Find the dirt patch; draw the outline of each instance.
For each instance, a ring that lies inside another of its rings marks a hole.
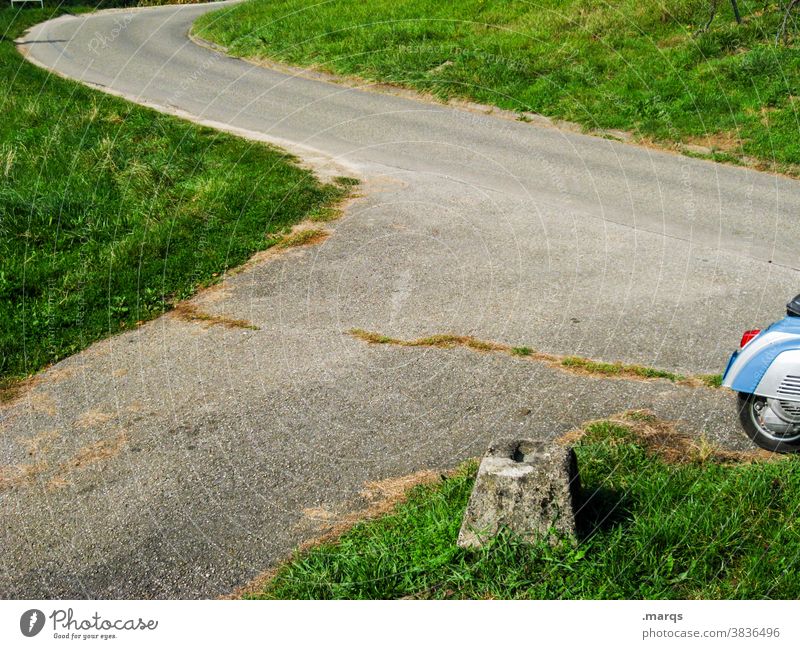
[[[756,449],[749,451],[734,451],[721,448],[703,437],[699,438],[693,437],[679,431],[674,422],[659,419],[650,410],[629,410],[617,415],[587,423],[579,429],[569,431],[555,440],[563,445],[573,445],[587,435],[592,425],[606,422],[616,424],[629,430],[644,447],[648,453],[672,464],[734,464],[776,461],[780,456],[761,449]]]
[[[60,436],[60,431],[56,429],[44,431],[30,438],[18,437],[20,444],[24,446],[28,455],[32,457],[36,455],[42,454],[47,452],[52,444],[52,442]]]
[[[76,427],[87,429],[102,425],[110,421],[114,418],[114,415],[109,413],[94,409],[84,412],[75,419],[74,424]]]
[[[46,413],[49,416],[55,416],[57,411],[56,401],[48,394],[41,392],[28,392],[26,395],[26,401],[33,411]]]
[[[329,237],[331,232],[317,228],[303,228],[282,237],[276,241],[275,245],[280,248],[286,248],[315,245],[320,243]]]
[[[321,507],[314,507],[312,508],[306,508],[302,510],[303,515],[305,520],[312,521],[316,523],[321,522],[329,522],[336,519],[336,514]]]
[[[21,400],[25,398],[29,407],[34,411],[43,412],[51,416],[56,415],[56,406],[53,398],[43,392],[33,392],[34,388],[50,377],[45,372],[21,380],[7,380],[0,387],[0,410],[9,409],[18,405]]]
[[[659,49],[668,48],[674,47],[683,43],[687,40],[687,34],[675,34],[659,41],[658,44]]]
[[[736,155],[742,152],[743,141],[735,131],[726,131],[724,132],[707,134],[702,136],[689,137],[684,140],[684,144],[706,148],[713,152],[717,152],[730,153]]]
[[[9,378],[0,380],[0,408],[9,406],[23,396],[29,393],[30,390],[41,383],[54,383],[74,376],[77,370],[73,367],[60,367],[51,365],[44,368],[34,375],[24,378]]]
[[[443,472],[424,470],[409,475],[396,477],[365,483],[364,488],[360,494],[363,501],[360,507],[339,513],[320,507],[309,508],[302,510],[306,521],[312,523],[318,532],[317,536],[300,544],[295,551],[301,553],[321,544],[334,542],[357,523],[375,518],[389,513],[398,505],[406,500],[411,489],[419,485],[434,483],[456,471]],[[262,592],[280,569],[280,564],[265,571],[240,588],[219,599],[237,599]]]
[[[81,365],[75,366],[65,366],[52,366],[47,369],[43,376],[41,374],[36,376],[42,376],[43,379],[51,383],[75,377],[80,371],[85,371],[85,366]]]
[[[183,321],[203,324],[205,327],[220,326],[233,329],[240,329],[257,330],[260,328],[248,321],[243,319],[235,319],[224,315],[210,314],[201,310],[193,304],[188,302],[184,302],[177,304],[171,313],[175,317]]]
[[[0,492],[10,489],[28,486],[33,483],[36,478],[47,470],[48,466],[46,462],[31,463],[13,466],[4,466],[0,467]]]
[[[759,119],[761,123],[765,126],[770,127],[770,115],[778,110],[778,107],[768,106],[762,106],[759,110]]]
[[[48,489],[60,488],[68,485],[73,474],[80,472],[96,464],[116,457],[128,445],[128,439],[126,433],[120,433],[113,438],[99,440],[79,450],[73,457],[59,465],[47,484]]]
[[[126,433],[121,433],[111,438],[100,440],[84,447],[70,458],[58,465],[47,478],[46,488],[51,490],[69,485],[74,474],[81,472],[92,466],[116,457],[129,442]],[[48,462],[41,460],[25,464],[0,467],[0,492],[8,489],[30,487],[41,476],[45,476],[51,468]],[[46,452],[51,442],[59,436],[58,431],[47,431],[25,442],[31,457]]]
[[[370,503],[368,507],[356,513],[359,517],[366,517],[370,518],[384,514],[390,511],[400,503],[405,501],[411,488],[424,484],[432,484],[442,479],[442,472],[429,470],[423,470],[409,475],[384,479],[365,483],[361,496]]]
[[[83,448],[67,462],[60,466],[69,469],[79,469],[84,468],[92,464],[115,457],[127,443],[127,437],[124,433],[120,433],[115,437],[111,439],[100,440]]]
[[[29,377],[31,378],[15,380],[13,379],[5,380],[0,383],[0,407],[8,405],[17,400],[31,388],[36,383],[36,377]]]

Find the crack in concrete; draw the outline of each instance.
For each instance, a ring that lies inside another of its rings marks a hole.
[[[498,352],[526,360],[543,363],[554,368],[576,374],[601,376],[605,378],[645,381],[651,381],[660,379],[691,388],[703,387],[713,389],[719,387],[719,375],[686,376],[668,371],[634,364],[612,363],[572,355],[568,356],[535,351],[528,347],[517,346],[482,340],[472,336],[452,334],[436,334],[415,339],[399,339],[360,329],[352,329],[348,333],[352,336],[373,345],[389,345],[405,347],[429,347],[449,349],[456,347],[462,347],[479,352]]]

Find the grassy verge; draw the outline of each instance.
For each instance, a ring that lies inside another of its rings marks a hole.
[[[583,503],[579,518],[581,537],[578,546],[527,545],[506,534],[481,551],[470,552],[458,549],[455,543],[462,515],[471,490],[475,468],[472,464],[436,485],[416,487],[407,500],[388,516],[356,525],[336,542],[323,544],[298,555],[282,567],[258,597],[279,598],[633,598],[797,598],[800,592],[795,576],[800,548],[797,514],[800,503],[800,462],[796,459],[720,452],[681,436],[647,413],[633,412],[616,419],[591,423],[574,439],[583,487]]]
[[[365,4],[341,0],[256,0],[200,18],[197,35],[228,47],[232,55],[266,58],[411,87],[443,98],[460,97],[517,111],[531,111],[579,123],[591,129],[626,129],[648,142],[693,144],[696,151],[713,151],[712,156],[797,174],[800,161],[797,102],[800,91],[800,49],[773,44],[780,17],[777,3],[760,0],[738,0],[746,20],[740,27],[733,22],[729,3],[720,3],[720,13],[706,34],[693,35],[708,17],[707,0],[627,0],[611,3],[594,0],[544,0],[534,3],[512,0],[459,0],[451,3],[432,0],[373,0]]]
[[[12,41],[28,27],[65,10],[17,8],[0,10],[0,112],[0,296],[0,387],[84,348],[93,341],[159,315],[258,251],[280,242],[293,225],[309,215],[324,214],[347,192],[347,180],[324,186],[282,152],[154,112],[52,76],[22,60]]]

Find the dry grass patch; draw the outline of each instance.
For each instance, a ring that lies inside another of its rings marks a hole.
[[[123,432],[111,438],[99,440],[81,449],[67,461],[60,464],[48,481],[47,488],[52,489],[60,488],[69,485],[71,477],[76,473],[81,472],[96,464],[115,458],[128,445],[128,436]]]
[[[74,425],[81,428],[92,428],[106,423],[110,421],[114,418],[114,415],[109,413],[94,409],[92,409],[83,413],[76,418]]]
[[[709,133],[702,136],[687,137],[685,141],[688,144],[707,148],[717,152],[729,153],[735,155],[741,154],[743,150],[743,140],[736,131],[726,131],[717,133]]]
[[[320,243],[329,237],[329,232],[321,229],[311,228],[307,229],[301,229],[294,232],[281,238],[275,245],[280,248],[287,248],[314,245]]]
[[[48,469],[47,462],[40,462],[11,466],[4,466],[0,467],[0,492],[10,489],[28,486],[40,475]]]
[[[29,456],[32,456],[47,452],[51,448],[52,442],[60,436],[60,431],[56,429],[44,431],[30,438],[20,437],[19,441],[23,446]]]
[[[203,324],[207,327],[218,326],[235,329],[259,330],[259,327],[248,321],[243,319],[235,319],[224,315],[210,314],[200,310],[194,305],[187,302],[177,304],[172,313],[176,317],[187,322],[194,322]]]
[[[649,410],[642,409],[626,411],[617,415],[587,423],[579,429],[567,432],[556,440],[562,444],[572,446],[588,434],[597,434],[597,426],[615,425],[625,428],[635,440],[639,444],[651,455],[656,456],[669,464],[735,464],[774,461],[781,456],[759,449],[745,451],[735,451],[722,448],[705,437],[693,437],[679,431],[676,426],[675,422],[662,420]],[[626,441],[623,437],[617,439],[617,444]]]
[[[317,529],[323,528],[322,533],[300,544],[294,553],[303,553],[326,543],[334,542],[353,527],[357,523],[378,518],[387,514],[394,510],[396,506],[406,501],[414,487],[426,484],[433,484],[454,473],[454,470],[447,473],[428,470],[424,470],[407,475],[388,478],[383,480],[366,482],[360,494],[363,501],[362,506],[342,513],[333,512],[322,507],[304,508],[302,512],[305,520],[312,522]],[[281,566],[275,566],[265,571],[243,586],[220,599],[238,599],[259,593],[274,577]]]
[[[0,382],[0,405],[8,404],[18,399],[31,384],[31,379],[18,380],[12,379],[6,379]]]
[[[352,336],[371,344],[387,344],[405,347],[430,347],[443,348],[466,347],[479,351],[491,351],[510,352],[511,348],[503,344],[480,340],[475,337],[451,334],[437,334],[410,340],[399,339],[360,329],[353,329],[349,332]]]
[[[128,443],[127,435],[123,432],[113,437],[96,441],[84,447],[67,460],[57,465],[47,478],[46,487],[49,491],[69,485],[73,475],[99,463],[112,459],[119,455]],[[43,459],[32,463],[0,467],[0,492],[9,489],[31,487],[39,476],[45,476],[50,470],[51,464]],[[51,442],[60,435],[56,430],[44,432],[29,440],[23,441],[30,456],[40,455],[48,451]]]

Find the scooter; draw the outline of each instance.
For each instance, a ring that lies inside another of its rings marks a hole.
[[[731,357],[723,376],[722,385],[737,392],[740,422],[748,436],[759,446],[770,451],[783,453],[800,452],[800,294],[787,304],[787,315],[764,330],[754,329],[745,332],[741,340],[740,347]]]

